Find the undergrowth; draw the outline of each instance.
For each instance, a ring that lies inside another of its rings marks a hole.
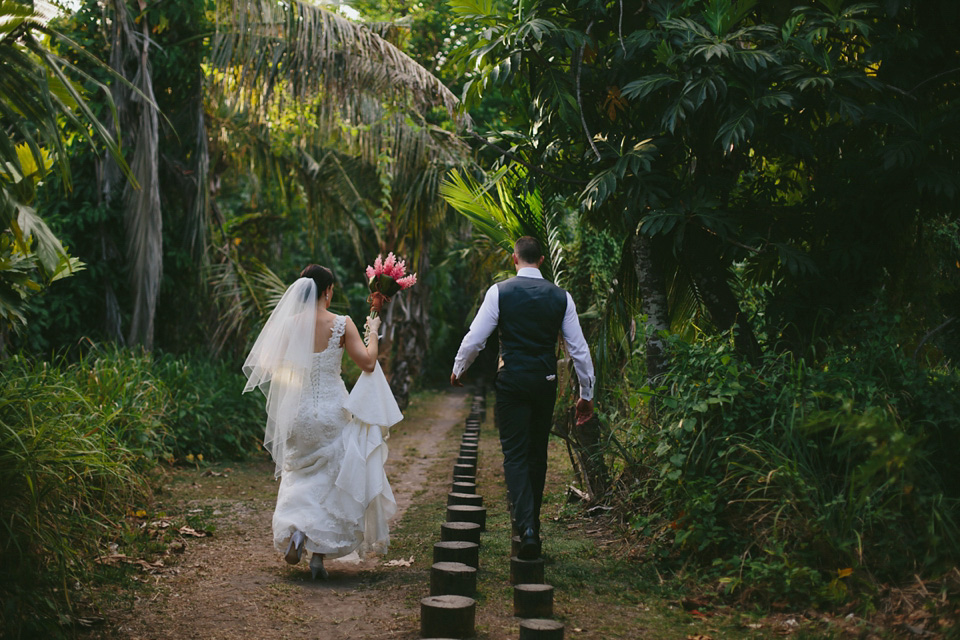
[[[242,457],[253,449],[262,430],[259,401],[251,396],[241,397],[242,375],[198,358],[150,355],[146,352],[94,347],[72,361],[63,356],[48,363],[17,355],[6,360],[0,373],[0,613],[0,633],[4,638],[69,636],[77,620],[76,593],[96,572],[95,558],[104,554],[110,541],[136,537],[126,521],[136,505],[148,503],[150,490],[147,475],[159,462],[192,461]]]
[[[811,603],[826,606],[856,601],[869,609],[883,584],[900,582],[917,574],[935,577],[955,566],[960,548],[960,475],[951,459],[960,444],[960,376],[954,370],[922,368],[905,356],[895,337],[895,318],[858,318],[843,344],[828,345],[806,360],[768,349],[754,368],[737,359],[730,336],[703,337],[694,344],[670,339],[672,366],[659,390],[637,385],[626,389],[619,400],[630,414],[612,418],[622,454],[618,462],[631,488],[634,526],[649,537],[657,561],[688,563],[693,558],[720,592],[765,602]],[[658,419],[638,419],[654,402]]]

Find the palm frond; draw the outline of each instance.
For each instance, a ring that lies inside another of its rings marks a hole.
[[[290,99],[302,102],[322,94],[332,103],[353,103],[355,115],[362,110],[364,96],[375,95],[387,102],[409,101],[417,110],[440,104],[452,114],[456,113],[458,100],[437,78],[372,29],[326,10],[297,0],[281,3],[264,0],[237,0],[231,3],[219,2],[217,12],[217,32],[213,39],[211,59],[213,68],[221,72],[219,76],[237,90],[236,99],[249,108],[264,111],[276,100]]]

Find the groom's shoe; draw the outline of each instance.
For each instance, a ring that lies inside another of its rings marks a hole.
[[[520,547],[518,554],[518,558],[522,560],[533,560],[539,558],[540,554],[540,541],[538,536],[532,528],[527,528],[521,536]]]

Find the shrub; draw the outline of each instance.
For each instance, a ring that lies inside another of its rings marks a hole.
[[[162,383],[171,397],[167,421],[171,452],[176,459],[183,460],[188,455],[202,455],[204,460],[242,458],[257,450],[262,440],[265,420],[264,397],[260,392],[241,394],[245,381],[239,366],[221,361],[212,361],[201,356],[174,356],[167,354],[158,358],[153,366],[154,374]]]
[[[0,376],[0,541],[0,628],[5,637],[58,637],[71,619],[73,585],[88,576],[89,564],[103,536],[132,503],[145,498],[146,488],[139,473],[151,456],[159,450],[163,432],[159,428],[165,405],[165,394],[146,377],[126,377],[140,369],[137,360],[98,359],[82,367],[61,362],[36,364],[20,356],[6,361]]]
[[[672,367],[667,374],[658,425],[632,423],[627,426],[632,459],[646,461],[647,473],[638,473],[636,495],[649,507],[636,518],[636,525],[661,534],[684,557],[698,556],[728,588],[750,588],[773,598],[843,600],[853,582],[895,579],[919,572],[941,572],[958,560],[958,477],[949,455],[960,445],[960,377],[954,371],[922,369],[903,356],[895,339],[894,320],[859,317],[849,333],[850,343],[823,348],[819,356],[808,361],[768,350],[754,369],[736,359],[729,336],[708,337],[694,344],[671,340]]]
[[[143,474],[159,461],[204,454],[205,459],[242,457],[254,450],[263,430],[262,399],[251,394],[242,398],[243,377],[237,368],[196,357],[154,356],[148,353],[93,345],[75,363],[59,357],[50,364],[15,355],[4,363],[0,381],[0,531],[0,637],[58,637],[64,635],[75,615],[75,584],[86,584],[93,573],[91,561],[102,551],[105,541],[116,535],[117,525],[132,507],[149,499],[149,490]]]

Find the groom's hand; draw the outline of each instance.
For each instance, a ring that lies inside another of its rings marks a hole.
[[[450,382],[452,386],[457,387],[463,387],[463,383],[460,380],[456,375],[456,374],[451,373],[451,375]]]
[[[577,401],[576,408],[576,423],[578,426],[583,424],[589,420],[593,415],[593,404],[592,400],[586,400],[582,398]]]

